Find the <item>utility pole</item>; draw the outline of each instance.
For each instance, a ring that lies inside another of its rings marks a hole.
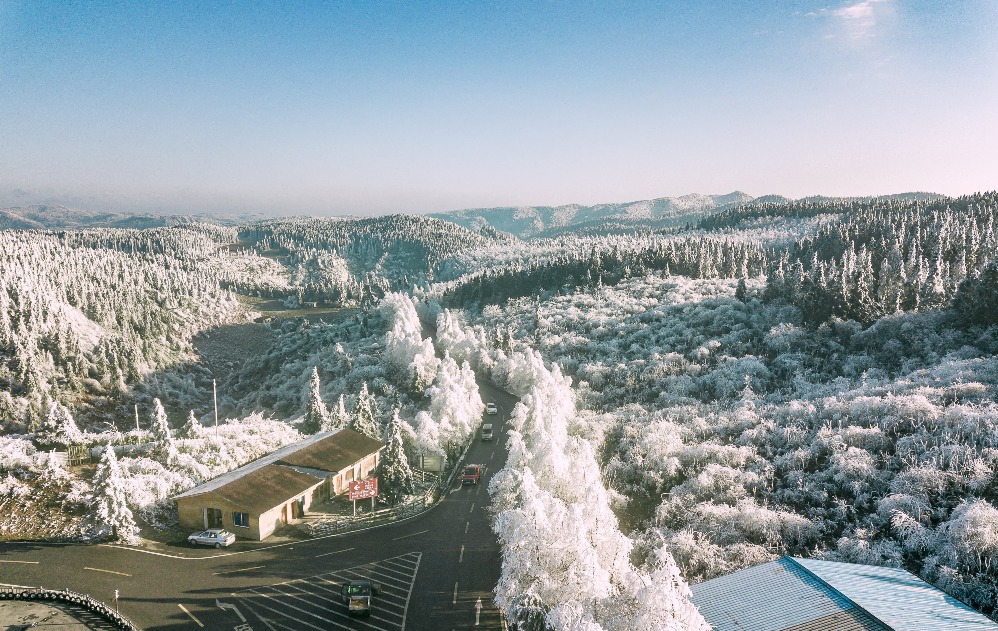
[[[216,381],[213,377],[213,390],[214,412],[215,431],[215,435],[217,438],[218,422],[218,415],[217,392]]]
[[[139,430],[139,416],[137,402],[134,406],[135,416],[135,427],[137,433]]]

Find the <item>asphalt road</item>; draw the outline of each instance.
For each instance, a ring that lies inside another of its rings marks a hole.
[[[144,630],[185,630],[265,631],[325,629],[436,631],[467,629],[501,629],[500,617],[491,600],[500,569],[500,547],[490,527],[488,481],[506,463],[506,419],[517,399],[487,384],[480,383],[482,398],[499,404],[499,416],[485,417],[495,424],[495,441],[483,442],[476,435],[464,463],[481,463],[487,467],[479,485],[461,487],[459,477],[442,501],[426,512],[406,521],[359,532],[255,548],[238,552],[207,549],[181,557],[122,547],[23,543],[0,543],[0,584],[74,589],[114,605],[114,590],[119,590],[119,610]],[[371,618],[349,619],[337,592],[340,582],[356,576],[368,576],[383,583],[386,593],[375,599]],[[476,604],[480,599],[482,607],[476,624]]]

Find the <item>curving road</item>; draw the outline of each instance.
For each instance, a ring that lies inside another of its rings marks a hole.
[[[484,463],[487,467],[480,484],[461,488],[459,479],[437,506],[410,520],[359,532],[269,546],[265,544],[238,552],[203,550],[182,557],[122,547],[20,543],[0,543],[0,584],[72,588],[113,604],[115,589],[119,590],[119,610],[144,630],[302,631],[336,629],[379,631],[440,631],[464,629],[502,629],[500,617],[491,600],[500,573],[500,548],[490,528],[488,481],[505,464],[506,419],[517,399],[491,385],[479,383],[483,399],[496,401],[500,408],[493,442],[473,441],[464,462]],[[384,593],[375,602],[370,619],[350,619],[339,599],[338,584],[354,576],[368,576],[383,583]],[[476,625],[476,604],[480,598],[482,607]]]

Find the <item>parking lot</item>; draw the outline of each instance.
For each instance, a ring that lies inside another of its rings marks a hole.
[[[301,579],[243,590],[235,594],[258,621],[272,630],[285,629],[292,631],[311,629],[322,631],[329,629],[368,629],[380,631],[401,631],[404,627],[411,591],[421,558],[421,553],[414,552],[364,565],[346,568]],[[382,584],[381,594],[374,597],[370,616],[365,618],[351,618],[340,594],[340,586],[353,579],[369,579]]]

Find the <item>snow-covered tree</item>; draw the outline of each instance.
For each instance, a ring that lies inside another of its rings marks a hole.
[[[346,409],[345,397],[342,393],[338,399],[336,404],[328,416],[328,421],[322,431],[332,431],[343,428],[349,427],[350,423],[350,416]]]
[[[204,437],[206,433],[205,429],[198,420],[195,415],[193,410],[190,410],[187,421],[181,429],[179,433],[180,437],[187,439],[199,439]]]
[[[375,417],[374,406],[375,402],[373,397],[369,392],[368,387],[366,382],[364,382],[358,395],[356,404],[349,428],[373,438],[381,440],[381,429]]]
[[[178,454],[174,438],[170,429],[166,412],[160,400],[156,397],[153,402],[153,412],[151,426],[151,432],[154,443],[152,450],[153,457],[168,467],[175,466]]]
[[[386,446],[381,455],[378,474],[379,482],[379,493],[382,499],[390,505],[396,505],[415,490],[413,474],[404,449],[402,433],[402,422],[396,409],[386,429]]]
[[[73,417],[67,408],[54,400],[49,406],[47,414],[43,417],[41,425],[35,433],[35,440],[41,445],[69,445],[80,441],[84,436],[77,426]]]
[[[103,452],[93,478],[93,489],[90,504],[93,510],[93,517],[99,529],[104,535],[117,542],[131,544],[137,540],[138,529],[126,500],[127,493],[126,482],[113,448],[107,445]]]
[[[330,415],[321,397],[319,376],[317,367],[314,367],[310,381],[310,388],[304,417],[300,425],[300,431],[304,434],[314,434],[323,430],[330,422]]]

